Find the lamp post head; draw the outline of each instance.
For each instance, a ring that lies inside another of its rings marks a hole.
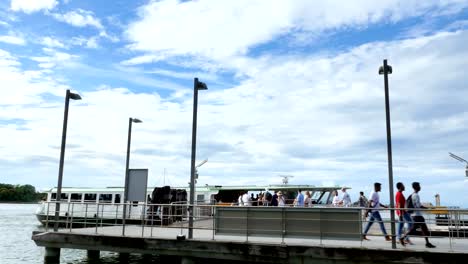
[[[392,74],[392,68],[389,64],[388,66],[387,64],[386,69],[387,74]],[[379,75],[381,75],[385,73],[384,70],[384,66],[380,66],[379,69]]]
[[[208,89],[206,84],[202,82],[198,81],[198,78],[195,78],[196,88],[198,90],[206,90]]]
[[[131,118],[132,122],[135,123],[141,123],[143,122],[139,119],[135,118]]]
[[[73,100],[80,100],[82,99],[80,95],[76,93],[71,93],[71,91],[69,94],[69,98]]]

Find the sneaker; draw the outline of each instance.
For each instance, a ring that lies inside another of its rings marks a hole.
[[[426,243],[425,247],[426,245],[426,248],[435,248],[436,246],[430,243]]]
[[[405,240],[406,244],[413,245],[415,244],[409,239],[407,237]]]
[[[392,241],[392,238],[391,237],[387,235],[386,237],[385,235],[385,240],[388,241]]]
[[[371,240],[367,238],[366,235],[362,235],[362,240]]]
[[[405,246],[406,244],[405,240],[402,238],[400,238],[399,241],[402,246]]]

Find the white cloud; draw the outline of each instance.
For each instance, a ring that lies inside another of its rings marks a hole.
[[[72,45],[83,46],[87,48],[91,48],[92,49],[97,48],[99,47],[98,42],[98,38],[96,37],[92,37],[88,38],[84,37],[73,37],[70,42]]]
[[[64,52],[60,52],[53,49],[45,48],[44,50],[47,55],[48,56],[41,56],[31,57],[30,59],[37,62],[39,67],[44,69],[48,69],[53,68],[57,66],[65,66],[78,58],[78,56],[76,55],[69,54]]]
[[[89,26],[94,27],[100,30],[103,30],[103,27],[99,19],[95,17],[93,12],[84,10],[82,9],[78,9],[73,11],[72,11],[62,14],[56,13],[52,14],[53,17],[59,21],[64,22],[73,26],[78,27],[85,27]]]
[[[462,10],[468,3],[457,1],[376,1],[366,0],[349,2],[337,1],[323,1],[319,3],[312,1],[258,1],[246,0],[224,1],[207,0],[193,1],[167,0],[163,1],[152,1],[139,9],[140,18],[129,25],[126,35],[132,43],[131,49],[157,54],[172,55],[191,55],[202,56],[212,59],[219,59],[246,54],[251,47],[267,42],[284,34],[296,31],[318,32],[349,27],[365,27],[371,23],[383,21],[395,22],[405,18],[424,14],[426,12],[433,12],[450,7],[453,12]]]
[[[144,55],[132,58],[121,62],[122,65],[136,65],[146,63],[156,62],[164,60],[164,59],[168,57],[161,54],[157,55]]]
[[[24,45],[26,42],[22,37],[9,35],[3,35],[5,36],[0,36],[0,42],[8,43],[9,44],[20,45]]]
[[[11,0],[10,6],[11,10],[16,11],[21,11],[28,14],[42,10],[51,10],[59,3],[55,0]]]
[[[44,45],[51,48],[65,48],[65,45],[63,43],[56,39],[49,37],[43,37],[41,43]]]

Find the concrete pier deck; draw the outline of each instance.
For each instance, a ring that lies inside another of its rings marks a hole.
[[[49,248],[67,248],[128,253],[155,254],[165,256],[176,256],[186,259],[214,259],[239,261],[247,263],[255,262],[274,263],[318,263],[448,263],[464,263],[468,255],[468,239],[431,238],[431,242],[438,247],[434,249],[426,249],[424,239],[416,237],[411,238],[415,245],[408,245],[404,247],[399,244],[397,249],[391,249],[391,242],[386,242],[383,237],[371,236],[371,241],[325,240],[304,238],[288,238],[261,236],[217,235],[210,229],[194,229],[194,239],[188,240],[177,240],[177,236],[182,234],[187,236],[187,229],[181,229],[176,224],[170,227],[158,227],[126,226],[125,237],[122,236],[122,226],[117,226],[64,230],[57,232],[35,232],[32,238],[38,246]],[[210,221],[199,221],[195,227],[199,228],[210,227]]]

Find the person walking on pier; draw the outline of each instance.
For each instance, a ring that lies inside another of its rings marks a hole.
[[[366,226],[363,234],[362,237],[363,240],[370,240],[366,237],[370,228],[375,221],[379,222],[380,228],[385,237],[386,242],[387,241],[391,241],[390,237],[387,233],[379,211],[380,206],[387,208],[389,208],[381,204],[380,203],[378,191],[379,193],[381,190],[381,183],[376,182],[375,184],[374,182],[374,191],[371,193],[369,201],[370,201],[371,217],[370,215],[369,221]]]
[[[411,233],[413,226],[413,221],[410,215],[407,211],[402,209],[403,210],[396,210],[396,212],[399,218],[397,237],[402,245],[405,246],[405,244],[412,244],[409,239],[407,235]],[[395,207],[398,208],[406,208],[406,200],[404,195],[403,192],[405,189],[404,183],[399,182],[395,185],[398,190],[396,194],[395,201]],[[404,224],[406,223],[408,224],[408,228],[405,234],[401,233],[403,232]]]
[[[427,209],[427,207],[426,207],[421,204],[419,194],[418,194],[421,189],[420,184],[419,182],[413,182],[412,185],[414,192],[411,196],[411,200],[413,207],[417,210],[414,210],[414,214],[413,219],[414,223],[413,230],[411,231],[415,231],[418,227],[422,229],[421,230],[426,242],[426,248],[433,248],[437,247],[435,246],[429,242],[429,238],[428,237],[430,234],[424,218],[420,209]]]

